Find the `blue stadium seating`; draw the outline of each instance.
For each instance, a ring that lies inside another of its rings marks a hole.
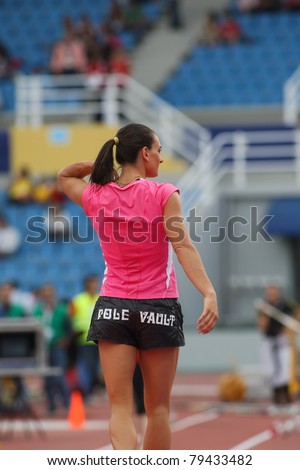
[[[22,238],[22,245],[17,253],[9,257],[0,259],[1,282],[10,281],[17,281],[23,289],[30,289],[35,288],[46,282],[54,283],[60,298],[70,298],[81,290],[84,278],[90,274],[95,274],[102,278],[104,270],[104,261],[99,248],[99,242],[95,234],[85,242],[79,243],[73,240],[68,243],[59,242],[51,243],[47,240],[37,243],[29,243],[27,236],[38,236],[30,231],[27,224],[28,219],[36,215],[45,216],[46,207],[38,204],[31,204],[20,206],[7,202],[5,193],[0,192],[0,210],[15,227],[20,231]],[[65,208],[69,215],[78,217],[80,234],[83,238],[87,232],[87,220],[83,210],[71,202],[67,202]],[[93,233],[89,222],[89,234]]]
[[[77,21],[83,13],[87,13],[94,24],[100,23],[106,17],[109,6],[110,0],[102,0],[101,5],[96,2],[88,0],[82,0],[79,2],[74,2],[70,0],[49,1],[27,0],[24,2],[17,0],[11,0],[10,2],[6,1],[1,2],[0,7],[1,26],[0,33],[0,41],[6,45],[12,57],[23,59],[24,63],[22,70],[25,72],[29,72],[36,66],[47,68],[51,49],[54,42],[59,39],[62,33],[62,19],[65,14]]]
[[[300,63],[299,41],[300,37],[300,12],[289,13],[284,11],[273,14],[264,13],[252,15],[237,15],[237,19],[247,37],[252,41],[231,46],[220,45],[213,47],[195,46],[191,52],[190,56],[180,64],[178,68],[161,89],[159,95],[173,105],[180,107],[217,106],[238,105],[282,105],[284,83],[294,71]]]
[[[52,46],[62,36],[62,19],[66,14],[76,21],[79,20],[82,14],[88,14],[94,25],[102,23],[106,18],[111,0],[102,0],[98,3],[93,0],[81,0],[77,2],[70,0],[1,0],[0,5],[0,19],[1,23],[0,34],[0,42],[6,46],[11,57],[22,60],[21,72],[29,73],[36,68],[47,70]],[[3,102],[0,106],[7,111],[12,111],[14,107],[14,100],[12,91],[13,85],[9,88],[0,82],[0,96]],[[162,5],[158,2],[150,2],[143,5],[144,13],[151,21],[155,21],[161,13]],[[136,45],[136,39],[133,33],[127,31],[121,33],[121,39],[126,49],[130,52]]]
[[[15,102],[15,90],[13,82],[10,80],[4,80],[0,81],[0,101],[2,101],[1,106],[8,112],[10,112],[14,110]]]

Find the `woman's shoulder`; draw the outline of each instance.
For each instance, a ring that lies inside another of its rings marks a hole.
[[[157,191],[161,191],[166,189],[167,188],[173,188],[177,189],[175,185],[171,183],[167,182],[161,182],[144,179],[143,182],[150,187]]]
[[[91,212],[94,207],[97,206],[98,202],[98,197],[100,194],[102,186],[92,183],[88,183],[90,184],[87,184],[83,191],[82,195],[82,199],[83,207],[88,216],[90,212]]]
[[[85,197],[89,198],[93,198],[98,195],[100,195],[101,192],[105,186],[93,183],[88,183],[83,192],[84,192]]]
[[[179,190],[174,184],[166,182],[161,182],[145,180],[148,187],[150,191],[153,195],[156,200],[160,203],[163,208],[169,198],[173,193],[178,192],[179,194]]]

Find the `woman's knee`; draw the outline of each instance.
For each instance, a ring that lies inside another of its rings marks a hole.
[[[169,408],[170,408],[168,403],[162,404],[145,403],[145,407],[147,416],[149,418],[153,417],[157,418],[162,417],[168,417],[169,415]]]
[[[130,393],[124,393],[123,391],[117,390],[109,390],[108,392],[108,396],[110,403],[122,405],[132,404],[132,397]]]

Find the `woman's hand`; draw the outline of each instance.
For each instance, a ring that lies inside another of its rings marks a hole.
[[[203,311],[199,318],[197,322],[197,330],[199,334],[206,334],[210,332],[215,326],[218,320],[218,311],[217,298],[215,293],[208,295],[204,297],[204,306]]]

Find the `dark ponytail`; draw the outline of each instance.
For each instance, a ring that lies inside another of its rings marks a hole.
[[[139,124],[128,124],[119,130],[114,138],[106,142],[101,149],[97,157],[91,174],[90,181],[95,184],[104,185],[116,180],[118,176],[117,172],[114,166],[113,147],[116,146],[116,160],[119,165],[130,164],[134,164],[137,160],[139,152],[143,147],[151,148],[154,141],[154,131],[145,125]]]
[[[115,143],[113,139],[108,140],[102,147],[96,159],[90,178],[90,182],[95,183],[100,185],[104,185],[109,183],[115,180],[116,171],[114,167],[113,151],[113,147]]]

